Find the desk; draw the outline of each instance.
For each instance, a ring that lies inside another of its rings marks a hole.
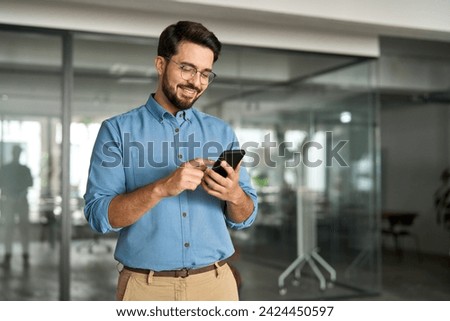
[[[389,223],[389,228],[382,228],[382,233],[386,235],[391,235],[394,240],[395,251],[399,257],[403,257],[403,251],[399,241],[400,237],[408,236],[414,239],[416,247],[416,250],[419,260],[421,259],[420,252],[419,241],[417,236],[410,232],[410,228],[418,214],[414,212],[406,212],[386,211],[382,213],[382,219]]]

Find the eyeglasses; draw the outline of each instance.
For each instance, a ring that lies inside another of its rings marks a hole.
[[[210,84],[216,77],[217,76],[214,72],[210,71],[198,71],[195,67],[188,65],[184,64],[180,64],[168,58],[165,59],[178,65],[181,71],[181,77],[185,80],[190,80],[198,73],[200,73],[200,83],[204,85]]]

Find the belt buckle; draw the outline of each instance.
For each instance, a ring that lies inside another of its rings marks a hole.
[[[186,268],[185,268],[175,271],[175,276],[178,277],[185,278],[189,276],[189,270]]]

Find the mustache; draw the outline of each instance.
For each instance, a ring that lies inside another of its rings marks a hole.
[[[201,89],[196,87],[192,84],[188,84],[184,85],[181,85],[178,87],[182,88],[189,89],[197,91],[197,93],[200,93],[201,91]]]

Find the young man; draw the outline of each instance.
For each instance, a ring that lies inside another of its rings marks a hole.
[[[198,22],[181,21],[167,27],[160,36],[155,66],[158,73],[158,86],[145,105],[104,121],[99,132],[92,155],[86,194],[85,215],[91,226],[99,232],[119,231],[115,257],[124,267],[120,273],[117,290],[117,300],[238,300],[236,282],[229,267],[224,261],[233,254],[234,250],[227,228],[241,229],[252,225],[257,213],[257,197],[246,170],[239,165],[234,171],[225,161],[221,165],[228,174],[225,178],[213,171],[210,166],[223,150],[239,148],[235,133],[224,121],[200,112],[192,107],[214,78],[213,65],[220,53],[221,44],[214,34]]]

